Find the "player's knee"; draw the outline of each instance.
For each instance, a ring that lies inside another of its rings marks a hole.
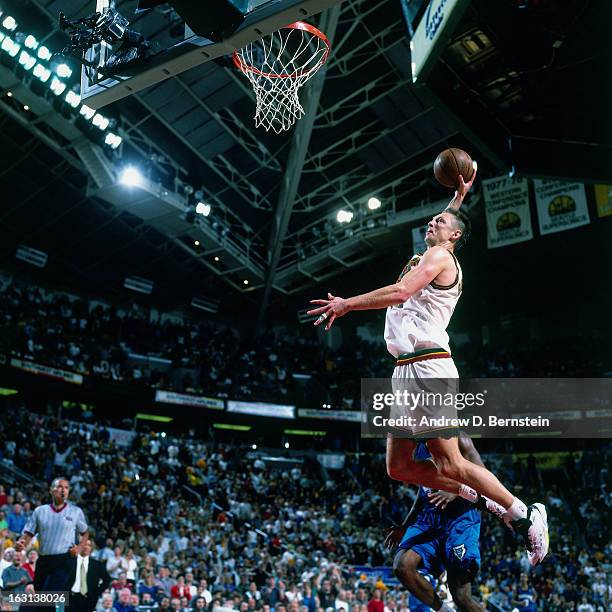
[[[411,559],[407,551],[402,551],[396,555],[393,564],[393,571],[395,576],[404,586],[410,590],[415,585],[417,578],[417,563]]]
[[[441,474],[448,478],[462,482],[465,475],[464,465],[463,464],[464,460],[461,458],[457,458],[444,455],[440,457],[436,457],[436,463]]]
[[[387,463],[386,464],[388,476],[392,479],[404,482],[412,482],[410,478],[409,470],[407,468],[406,461],[401,459],[396,459],[392,457],[387,459]]]
[[[473,600],[468,588],[464,586],[456,588],[450,588],[451,593],[453,601],[459,610],[472,610],[471,605],[473,604]]]

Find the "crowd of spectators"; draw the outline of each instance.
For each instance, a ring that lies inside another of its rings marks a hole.
[[[357,337],[346,339],[336,351],[322,345],[311,326],[296,327],[293,333],[268,331],[255,341],[216,321],[180,321],[175,318],[152,317],[149,310],[135,305],[121,309],[59,293],[47,293],[29,285],[10,282],[0,292],[0,349],[17,357],[95,377],[177,391],[243,400],[297,402],[304,407],[320,407],[324,404],[337,409],[357,409],[360,378],[387,377],[392,370],[393,361],[382,343],[371,343]],[[531,343],[492,348],[470,342],[457,351],[457,363],[462,377],[518,376],[597,376],[612,369],[612,364],[585,340],[568,342],[559,340],[562,346]]]
[[[130,447],[117,447],[104,427],[53,419],[22,410],[6,416],[0,423],[0,457],[40,480],[42,484],[15,484],[0,488],[0,547],[3,553],[2,569],[14,563],[13,543],[23,521],[37,505],[48,502],[45,481],[58,474],[66,474],[72,483],[71,498],[85,509],[98,548],[93,555],[104,562],[114,582],[100,599],[99,610],[129,612],[206,610],[212,612],[408,612],[408,595],[383,568],[392,561],[381,545],[385,527],[402,520],[416,494],[414,488],[388,480],[382,454],[346,455],[343,469],[325,469],[312,455],[286,455],[283,462],[266,460],[266,453],[237,446],[213,446],[192,437],[174,438],[136,433]],[[612,448],[603,445],[596,450],[567,456],[551,474],[538,469],[533,461],[511,463],[506,455],[483,457],[506,482],[513,483],[525,500],[544,499],[550,511],[551,551],[546,561],[532,571],[512,534],[492,517],[484,516],[482,536],[483,565],[475,587],[490,610],[529,610],[597,612],[607,609],[612,591],[607,573],[612,549],[609,538],[611,500],[608,469]],[[534,606],[525,606],[517,590],[521,580],[533,594]],[[35,571],[36,549],[27,552],[28,565]]]

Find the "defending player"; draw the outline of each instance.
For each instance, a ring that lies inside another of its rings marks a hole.
[[[480,533],[480,514],[472,504],[450,493],[433,491],[421,486],[415,503],[401,527],[390,529],[384,544],[390,549],[398,547],[394,562],[394,574],[410,592],[415,601],[410,607],[426,612],[430,610],[447,610],[434,589],[435,582],[443,572],[447,571],[449,588],[455,604],[460,611],[481,612],[483,607],[471,597],[471,582],[478,572],[480,565],[479,537]],[[466,459],[479,465],[483,465],[479,454],[469,437],[459,436],[460,451]],[[431,461],[431,456],[423,442],[416,449],[416,457],[422,461]]]
[[[385,334],[388,350],[397,359],[393,378],[406,381],[429,379],[458,379],[458,373],[451,356],[447,328],[462,290],[462,272],[454,251],[464,245],[470,235],[470,220],[459,209],[476,176],[476,170],[467,184],[462,177],[454,198],[445,210],[430,220],[425,239],[428,247],[424,255],[412,257],[397,282],[368,293],[346,299],[328,294],[328,299],[311,300],[319,306],[308,313],[319,316],[314,325],[327,321],[326,330],[330,329],[336,319],[354,310],[387,309]],[[460,453],[455,432],[420,431],[414,434],[446,436],[428,439],[427,445],[435,463],[414,461],[416,440],[389,436],[387,442],[387,471],[392,478],[453,493],[475,502],[482,495],[491,510],[504,513],[506,523],[526,538],[529,560],[534,565],[541,562],[548,552],[548,531],[546,510],[541,503],[528,507],[509,492],[491,472],[464,459]]]

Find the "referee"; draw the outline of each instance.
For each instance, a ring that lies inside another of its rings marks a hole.
[[[84,544],[89,540],[88,527],[82,509],[67,501],[70,488],[68,480],[64,478],[55,478],[51,485],[50,492],[52,499],[50,504],[38,506],[27,521],[22,535],[15,544],[15,549],[20,552],[26,548],[35,534],[39,541],[39,558],[36,565],[34,584],[35,591],[68,591],[70,586],[70,577],[74,567],[74,559],[81,551]],[[80,537],[79,544],[74,544],[77,540],[77,533]]]

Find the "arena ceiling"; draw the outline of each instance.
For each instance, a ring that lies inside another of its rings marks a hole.
[[[202,295],[229,309],[264,310],[269,297],[272,308],[292,310],[326,280],[348,272],[362,283],[374,277],[392,281],[387,261],[391,253],[410,251],[409,228],[423,221],[435,203],[449,195],[432,181],[431,163],[444,146],[466,147],[479,159],[482,177],[507,171],[515,164],[519,171],[564,176],[573,165],[566,159],[550,173],[533,166],[534,158],[520,157],[507,146],[512,135],[601,149],[608,155],[610,120],[606,117],[605,96],[595,94],[608,83],[594,81],[605,46],[597,47],[600,2],[573,3],[571,20],[550,1],[548,14],[534,13],[535,25],[518,39],[507,36],[507,17],[516,12],[516,2],[474,1],[432,79],[431,92],[411,85],[409,42],[398,0],[345,0],[315,19],[333,39],[333,55],[320,82],[320,99],[313,109],[312,127],[299,134],[268,134],[253,127],[254,98],[246,80],[225,60],[206,63],[102,109],[123,137],[123,145],[107,159],[116,167],[129,162],[140,166],[148,177],[185,195],[185,189],[201,190],[213,213],[194,225],[182,210],[140,214],[137,207],[121,207],[93,181],[86,155],[47,127],[44,118],[25,113],[18,100],[4,95],[0,101],[0,141],[3,145],[2,181],[8,198],[1,214],[2,252],[7,261],[21,243],[49,253],[48,275],[66,285],[121,297],[123,277],[134,274],[155,281],[154,301],[177,304]],[[60,10],[73,18],[91,12],[95,3],[82,0],[3,0],[2,9],[14,15],[22,30],[34,34],[51,49],[61,48],[68,40],[56,27]],[[174,12],[158,9],[133,25],[163,48],[181,35]],[[600,132],[584,127],[589,121],[567,121],[574,107],[582,112],[591,93],[592,123],[600,122]],[[340,207],[355,212],[353,223],[341,226],[334,219]],[[579,91],[566,96],[568,75],[582,74]],[[477,52],[470,58],[462,39],[477,36]],[[369,212],[366,203],[374,195],[384,204],[379,211]],[[131,16],[136,2],[117,2],[118,9]]]

